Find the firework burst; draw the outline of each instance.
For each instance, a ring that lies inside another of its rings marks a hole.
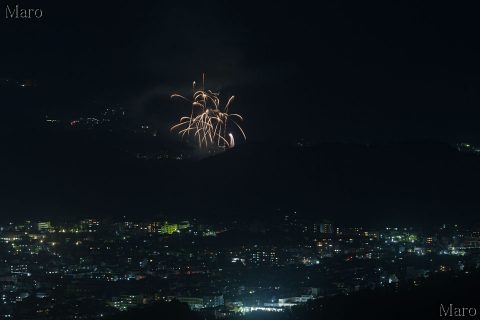
[[[199,146],[204,147],[214,146],[232,148],[235,144],[234,136],[232,132],[226,132],[232,123],[240,132],[245,140],[246,136],[238,122],[244,120],[240,114],[229,113],[229,108],[233,102],[235,96],[231,96],[223,108],[221,108],[220,97],[220,93],[216,93],[205,89],[205,77],[203,74],[201,90],[196,88],[196,83],[193,82],[191,100],[180,94],[172,94],[170,98],[179,98],[188,101],[191,105],[191,111],[190,116],[185,116],[181,117],[179,123],[170,128],[171,131],[177,131],[182,138],[186,135],[193,135]]]

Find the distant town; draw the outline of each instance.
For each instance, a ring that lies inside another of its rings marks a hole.
[[[1,296],[0,317],[9,318],[45,319],[63,313],[64,319],[99,319],[158,301],[178,301],[188,304],[190,309],[220,318],[238,317],[254,311],[281,312],[316,299],[364,290],[410,283],[417,287],[433,274],[448,272],[469,273],[480,267],[480,228],[455,225],[441,225],[428,230],[412,227],[387,226],[376,229],[359,226],[342,226],[330,221],[312,221],[300,219],[293,212],[262,222],[222,221],[206,223],[196,219],[184,220],[169,220],[165,217],[151,220],[131,220],[127,218],[113,220],[92,218],[75,221],[68,219],[29,221],[3,224],[0,228],[1,251],[0,274]]]

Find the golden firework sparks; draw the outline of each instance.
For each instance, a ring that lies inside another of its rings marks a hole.
[[[228,125],[232,122],[246,140],[246,136],[238,121],[243,121],[242,115],[236,114],[229,114],[229,108],[234,100],[234,96],[230,97],[223,109],[220,106],[220,93],[216,93],[205,89],[205,75],[202,76],[202,88],[197,90],[195,81],[193,82],[192,91],[192,99],[189,99],[182,95],[178,94],[172,94],[170,98],[180,98],[189,102],[192,106],[190,116],[185,116],[181,117],[179,123],[170,128],[171,131],[178,130],[178,134],[183,136],[192,134],[197,141],[200,147],[207,147],[213,145],[220,147],[225,147],[232,148],[235,144],[234,135],[230,132],[227,133]]]

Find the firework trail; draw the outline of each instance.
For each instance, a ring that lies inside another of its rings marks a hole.
[[[233,124],[241,133],[245,140],[246,136],[238,121],[244,121],[240,114],[229,113],[229,108],[234,100],[234,96],[230,97],[223,109],[220,106],[220,93],[216,93],[205,89],[205,75],[202,76],[202,88],[197,90],[195,81],[193,82],[192,91],[192,99],[189,99],[179,94],[172,94],[170,98],[179,98],[188,101],[192,105],[190,116],[185,116],[181,117],[179,123],[170,128],[171,131],[177,130],[179,135],[183,136],[192,134],[198,142],[200,148],[214,145],[221,147],[233,148],[235,145],[234,135],[230,132],[227,133],[228,125]]]

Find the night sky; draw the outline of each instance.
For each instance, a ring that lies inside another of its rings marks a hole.
[[[228,94],[236,94],[235,110],[245,115],[247,131],[252,140],[286,140],[304,137],[317,141],[353,141],[366,142],[420,139],[436,139],[444,141],[478,140],[480,136],[476,123],[479,116],[479,46],[476,40],[479,27],[475,9],[463,4],[414,2],[392,4],[331,1],[315,6],[309,2],[231,2],[183,2],[171,1],[159,3],[136,2],[96,3],[78,2],[74,5],[65,1],[20,2],[21,7],[42,7],[45,16],[39,21],[2,20],[1,74],[5,77],[33,78],[52,93],[43,107],[50,113],[75,112],[108,104],[119,104],[141,115],[150,117],[161,127],[174,123],[178,117],[178,106],[169,101],[169,94],[176,90],[188,90],[193,80],[200,80],[202,72],[206,72],[209,86]]]
[[[310,214],[337,219],[389,219],[421,216],[446,218],[454,213],[473,218],[480,208],[476,200],[476,182],[480,177],[478,158],[464,157],[441,145],[461,142],[480,143],[478,126],[480,98],[480,47],[477,40],[480,27],[476,9],[465,4],[433,2],[344,2],[224,1],[187,2],[175,1],[87,2],[19,1],[20,8],[42,8],[43,18],[28,21],[1,18],[0,79],[34,79],[35,94],[26,98],[1,85],[2,135],[6,132],[5,154],[0,163],[5,172],[1,189],[0,218],[10,217],[13,212],[39,216],[45,213],[130,213],[187,212],[191,214],[237,212],[300,208]],[[242,114],[248,138],[237,150],[200,164],[168,166],[132,163],[92,138],[71,139],[65,136],[45,139],[34,130],[44,124],[45,116],[71,118],[97,113],[111,105],[124,107],[132,117],[146,121],[159,131],[159,139],[172,137],[168,129],[190,108],[170,100],[172,91],[188,94],[193,80],[199,81],[204,71],[211,90],[237,96],[231,111]],[[298,138],[315,144],[334,143],[308,154],[289,149]],[[205,175],[209,186],[188,179],[199,172]],[[211,197],[213,192],[220,200],[214,204],[194,201]],[[219,187],[212,177],[225,176]],[[423,141],[434,144],[426,147],[415,144]],[[2,3],[3,16],[7,3]]]

